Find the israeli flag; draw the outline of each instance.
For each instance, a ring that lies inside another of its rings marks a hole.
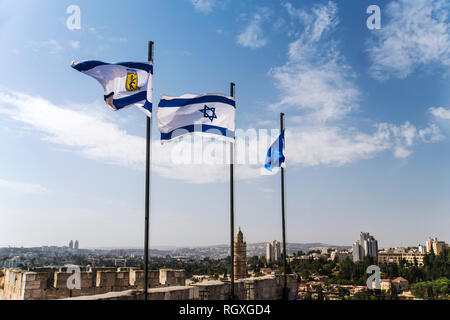
[[[113,64],[90,60],[92,61],[73,61],[71,67],[98,80],[104,89],[104,98],[107,105],[115,111],[133,106],[135,106],[142,110],[148,117],[151,117],[152,109],[152,86],[153,66],[151,62],[125,62]]]
[[[160,101],[157,113],[158,123],[158,127],[161,133],[161,142],[165,143],[184,136],[192,134],[198,134],[234,142],[235,128],[235,113],[236,107],[234,98],[221,94],[212,94],[198,95],[186,94],[178,97],[171,97],[163,95]]]
[[[285,136],[284,138],[285,131],[283,130],[282,132],[275,142],[272,144],[267,153],[265,164],[265,168],[271,172],[273,167],[281,167],[285,168],[285,159],[284,152],[285,140]]]

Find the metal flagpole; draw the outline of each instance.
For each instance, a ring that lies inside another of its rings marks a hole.
[[[151,136],[151,118],[147,116],[146,135],[146,178],[145,201],[145,232],[144,255],[144,299],[148,301],[148,271],[149,249],[149,222],[150,200],[150,176]],[[153,48],[154,42],[149,40],[148,45],[148,61],[153,63]]]
[[[287,253],[286,246],[285,223],[285,170],[282,166],[281,169],[281,195],[282,217],[282,231],[283,245],[284,267],[284,280],[283,295],[283,299],[288,299],[287,276]],[[284,113],[280,113],[280,135],[283,131],[284,129]]]
[[[230,277],[231,279],[230,300],[232,300],[235,298],[234,293],[234,143],[230,143],[230,244],[231,266],[231,270]],[[235,84],[230,82],[230,96],[234,98],[235,92],[234,94]]]

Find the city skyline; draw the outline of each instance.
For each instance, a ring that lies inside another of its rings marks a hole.
[[[4,73],[0,83],[0,217],[1,224],[0,244],[30,247],[56,244],[67,245],[69,238],[78,239],[83,248],[106,247],[141,247],[144,240],[144,199],[145,119],[140,111],[132,108],[114,113],[104,105],[101,85],[70,68],[71,60],[92,59],[110,62],[147,60],[147,40],[155,41],[153,110],[155,115],[161,94],[177,96],[188,93],[228,92],[230,81],[236,82],[236,129],[278,129],[279,112],[286,112],[286,210],[288,243],[322,242],[337,245],[351,245],[363,229],[375,235],[380,248],[422,245],[431,236],[448,242],[450,219],[450,103],[448,22],[441,13],[449,7],[444,0],[430,0],[411,3],[405,0],[377,1],[381,9],[382,23],[380,30],[368,30],[366,9],[373,1],[346,2],[342,1],[244,1],[231,5],[231,1],[151,1],[135,7],[121,2],[109,7],[105,1],[91,2],[83,0],[77,3],[81,11],[81,29],[69,30],[66,25],[69,0],[55,3],[28,2],[0,3],[2,21],[0,40],[6,47],[0,53],[0,67]],[[150,246],[197,246],[229,243],[228,167],[219,165],[176,165],[167,160],[175,145],[161,146],[156,122],[153,118]],[[248,244],[281,239],[281,224],[279,176],[260,175],[264,165],[235,165],[235,222],[244,228]],[[130,20],[135,24],[130,33]]]
[[[229,245],[225,243],[211,244],[206,244],[195,246],[186,246],[180,245],[176,246],[164,245],[156,245],[154,246],[150,244],[150,249],[165,250],[179,249],[186,248],[203,248],[223,246],[226,247]],[[351,244],[326,243],[319,241],[300,243],[287,241],[287,245],[294,244],[300,244],[304,245],[309,244],[320,244],[319,248],[320,247],[327,247],[331,248],[336,247],[346,247],[351,248],[355,245],[355,241]],[[425,247],[429,239],[435,239],[438,237],[430,236],[425,241],[420,241],[416,244],[399,245],[380,247],[376,248],[379,250],[394,248],[399,248],[416,247],[421,246]],[[60,246],[56,243],[43,245],[34,246],[4,245],[0,244],[0,248],[34,248],[49,247],[70,248],[70,246],[64,245]],[[116,249],[143,249],[143,246],[106,246],[102,247],[82,247],[78,249],[92,250],[99,249],[105,249],[109,250]],[[272,241],[250,242],[249,241],[249,245],[262,244],[266,245],[270,243],[277,242],[279,247],[282,243],[282,242],[278,240],[270,240]],[[448,241],[445,239],[438,238],[439,240],[443,240],[444,243]],[[356,243],[360,242],[359,239]],[[280,248],[280,253],[282,251]],[[378,238],[376,241],[378,242]]]

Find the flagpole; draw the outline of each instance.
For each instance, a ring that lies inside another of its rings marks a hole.
[[[231,266],[231,271],[230,275],[231,281],[230,295],[229,299],[233,301],[235,297],[234,294],[234,143],[230,141],[230,244]],[[235,87],[235,83],[231,82],[230,85],[230,96],[234,98],[235,93],[234,91]]]
[[[281,195],[282,217],[282,231],[283,245],[284,267],[284,280],[283,295],[283,299],[288,299],[287,276],[287,254],[286,245],[285,210],[285,168],[281,167]],[[284,129],[284,113],[280,113],[280,134],[282,134]]]
[[[144,299],[148,301],[148,271],[149,249],[149,222],[150,200],[150,181],[151,141],[151,118],[147,115],[146,134],[146,175],[145,198],[145,231],[144,254]],[[148,45],[148,61],[153,63],[153,48],[154,42],[149,40]]]

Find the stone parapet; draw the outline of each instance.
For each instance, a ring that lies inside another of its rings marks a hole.
[[[67,273],[67,267],[55,268],[35,268],[32,272],[16,269],[5,269],[0,272],[0,281],[2,292],[2,299],[11,300],[35,300],[56,299],[85,296],[104,294],[112,292],[119,292],[136,289],[144,289],[144,271],[130,268],[101,268],[81,267],[80,278],[81,277],[80,289],[69,290],[67,286],[67,282],[72,273]],[[162,285],[160,282],[160,270],[152,270],[148,271],[149,288],[153,288],[175,286],[184,286],[185,282],[185,274],[183,270],[163,269]],[[154,293],[156,295],[165,296],[160,293]]]
[[[143,289],[144,287],[144,276],[145,274],[143,270],[133,270],[133,268],[130,272],[129,282],[131,287],[133,287],[137,289]],[[160,271],[158,270],[149,270],[148,272],[147,270],[148,276],[148,288],[155,288],[160,286]]]
[[[94,271],[87,271],[81,272],[81,289],[68,290],[67,281],[71,274],[66,272],[46,270],[38,270],[44,272],[33,272],[11,269],[2,270],[3,299],[12,300],[37,300],[70,298],[74,299],[105,300],[136,300],[143,299],[144,271],[131,269],[115,271],[102,268]],[[185,270],[162,269],[148,271],[149,277],[149,299],[154,300],[228,300],[230,292],[230,282],[214,281],[205,281],[187,286],[185,284]],[[281,299],[284,280],[282,276],[273,276],[267,276],[241,279],[236,281],[234,290],[236,298],[240,300],[274,300]],[[298,282],[296,276],[289,274],[287,283],[289,290],[289,298],[295,298],[297,294]]]
[[[159,281],[162,286],[185,286],[186,282],[186,277],[185,272],[184,270],[166,269],[160,269],[160,277]]]

